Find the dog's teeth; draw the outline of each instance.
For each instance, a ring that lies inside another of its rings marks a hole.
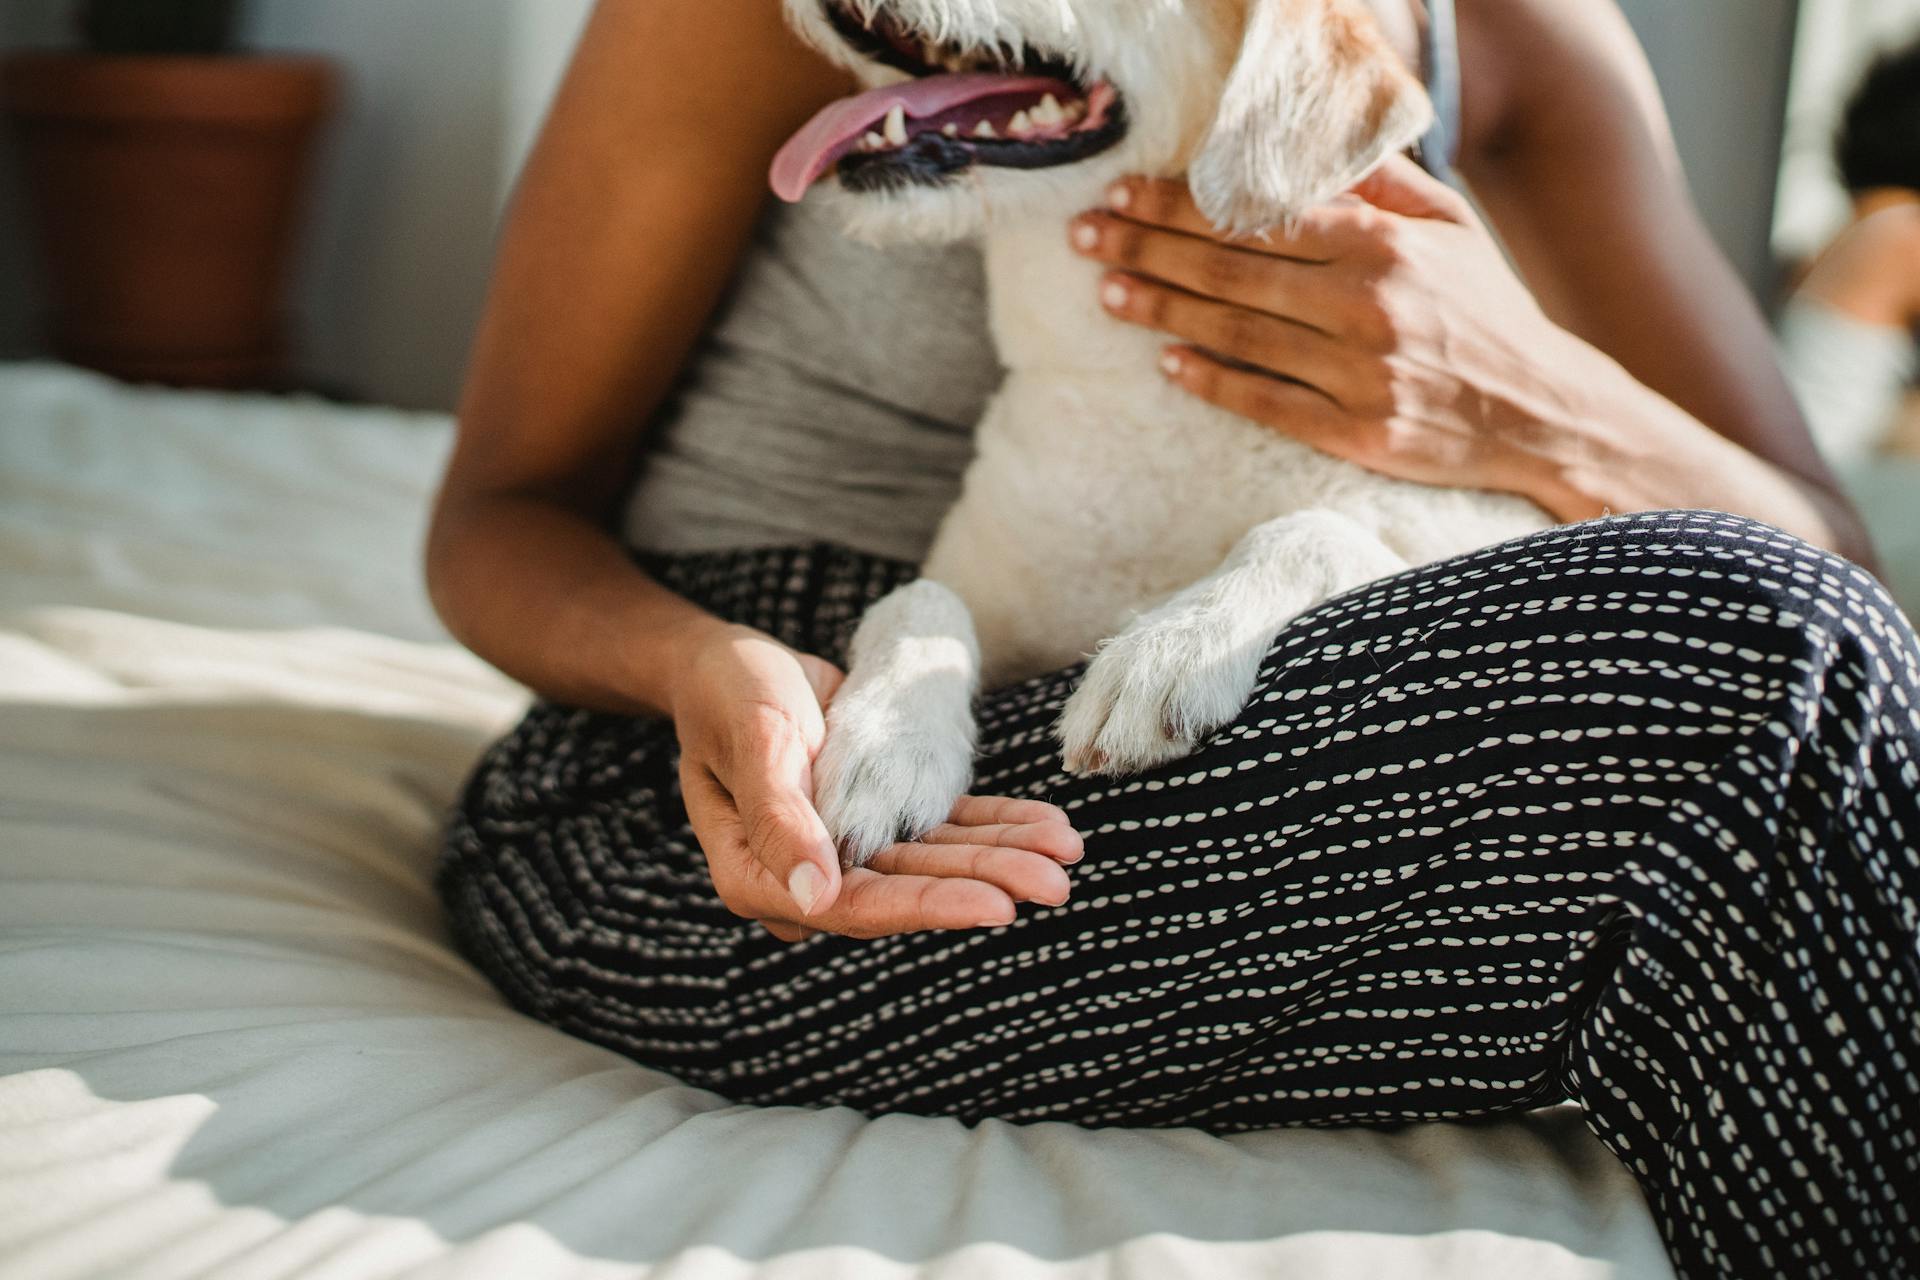
[[[860,144],[863,150],[874,151],[884,149],[888,146],[887,139],[877,132],[870,131],[863,138]]]
[[[1033,128],[1033,122],[1026,111],[1022,111],[1015,114],[1009,124],[1009,132],[1015,135],[1029,134]]]
[[[887,115],[884,126],[884,140],[896,147],[904,147],[909,140],[903,106],[895,105]]]
[[[1060,124],[1065,118],[1065,113],[1054,94],[1045,95],[1040,104],[1032,110],[1031,115],[1034,122],[1042,126],[1051,126]]]
[[[986,120],[981,120],[974,130],[974,136],[981,138],[996,138],[998,135],[991,122]]]
[[[944,136],[950,138],[958,138],[960,135],[960,129],[957,123],[949,123],[944,126],[941,131]]]

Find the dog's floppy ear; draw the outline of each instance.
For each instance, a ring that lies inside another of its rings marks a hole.
[[[1432,123],[1433,108],[1423,88],[1391,49],[1364,0],[1236,0],[1245,7],[1242,46],[1230,72],[1215,119],[1190,166],[1189,179],[1198,207],[1220,228],[1242,234],[1270,227],[1346,191],[1385,157],[1414,143]]]

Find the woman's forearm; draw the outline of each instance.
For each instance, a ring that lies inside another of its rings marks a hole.
[[[1768,522],[1808,542],[1870,564],[1872,547],[1846,500],[1791,474],[1710,428],[1638,380],[1614,360],[1577,338],[1576,354],[1558,365],[1567,417],[1554,428],[1559,438],[1541,450],[1539,481],[1530,494],[1562,520],[1588,519],[1612,512],[1684,508],[1723,510]]]
[[[648,577],[609,533],[557,503],[517,493],[446,497],[436,515],[428,548],[428,580],[435,606],[451,631],[474,652],[545,696],[573,705],[625,714],[670,714],[674,691],[691,656],[727,625]]]
[[[456,447],[443,485],[428,552],[433,599],[447,625],[481,655],[545,694],[577,704],[623,712],[665,712],[690,636],[721,625],[643,575],[605,528],[653,421],[739,261],[766,200],[766,166],[784,140],[822,104],[843,91],[845,75],[806,50],[766,0],[647,0],[595,6],[511,203],[461,405]]]

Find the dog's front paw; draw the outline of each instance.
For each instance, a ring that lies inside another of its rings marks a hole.
[[[1059,730],[1066,770],[1079,776],[1133,773],[1185,757],[1206,737],[1235,718],[1253,693],[1267,641],[1203,610],[1173,610],[1146,615],[1100,648],[1062,714]]]
[[[864,866],[874,855],[899,840],[918,838],[947,819],[972,778],[973,728],[967,708],[921,708],[923,719],[901,714],[902,709],[858,698],[834,704],[824,747],[814,763],[815,807],[849,867]]]

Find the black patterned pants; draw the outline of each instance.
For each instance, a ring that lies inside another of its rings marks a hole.
[[[1367,586],[1303,615],[1277,638],[1248,709],[1186,761],[1138,778],[1080,780],[1062,774],[1050,729],[1079,671],[1051,674],[985,696],[977,790],[1062,804],[1087,840],[1070,900],[997,929],[783,945],[719,904],[682,808],[670,725],[542,705],[484,758],[449,831],[440,885],[461,946],[515,1004],[540,1019],[737,1100],[1025,1120],[1237,1130],[1289,1125],[1370,1125],[1483,1115],[1571,1098],[1642,1185],[1687,1278],[1920,1276],[1920,650],[1913,631],[1866,573],[1762,525],[1716,514],[1666,512],[1570,526]],[[838,659],[864,606],[912,574],[907,567],[824,546],[676,558],[652,566],[669,585],[719,613]]]

